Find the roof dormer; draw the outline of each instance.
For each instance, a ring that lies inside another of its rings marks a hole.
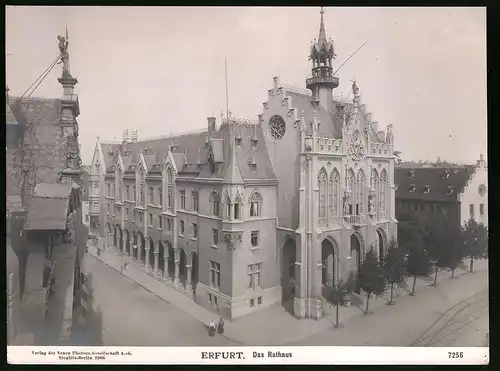
[[[409,192],[415,192],[416,188],[416,185],[415,184],[411,184],[409,188]]]
[[[425,193],[429,193],[431,190],[431,186],[429,185],[425,185],[424,188],[423,192]]]
[[[415,174],[415,171],[414,170],[410,170],[408,173],[408,177],[410,178],[414,178]]]

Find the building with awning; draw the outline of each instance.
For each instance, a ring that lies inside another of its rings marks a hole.
[[[76,184],[41,183],[36,186],[34,191],[23,229],[26,231],[64,231],[67,226],[68,215],[80,207],[80,201],[79,186]]]

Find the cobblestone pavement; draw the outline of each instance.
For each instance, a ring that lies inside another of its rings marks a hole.
[[[473,294],[487,288],[487,261],[479,261],[475,263],[475,273],[470,274],[462,270],[457,270],[456,275],[457,279],[450,279],[449,272],[438,272],[438,287],[427,287],[433,283],[433,279],[427,280],[417,279],[416,296],[410,297],[406,289],[401,289],[401,295],[394,297],[396,304],[388,307],[386,297],[382,297],[370,299],[370,315],[366,315],[362,312],[364,297],[360,296],[361,308],[354,306],[340,309],[339,320],[346,327],[334,329],[335,309],[325,305],[325,316],[321,321],[309,320],[297,320],[290,315],[279,305],[274,306],[230,322],[226,321],[224,336],[217,335],[209,340],[213,345],[298,345],[401,345],[405,342],[409,344],[434,321],[436,316]],[[169,285],[149,275],[139,267],[132,265],[122,273],[129,279],[134,281],[160,299],[169,303],[190,317],[192,321],[206,324],[217,318],[217,314],[197,305],[190,298],[174,289]],[[89,245],[89,253],[120,273],[121,259],[114,249],[108,249],[97,258],[95,248]],[[201,345],[201,339],[207,335],[203,325],[191,341],[185,340],[192,345]],[[456,332],[457,336],[465,331],[466,326]],[[148,310],[144,307],[144,316],[149,317]],[[409,280],[407,287],[411,288],[413,281]],[[484,339],[485,335],[476,334]],[[401,325],[408,322],[408,326]],[[375,337],[369,336],[373,333]]]

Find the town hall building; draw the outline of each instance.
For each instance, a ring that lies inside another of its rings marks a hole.
[[[189,296],[198,304],[211,309],[230,320],[274,304],[289,306],[296,317],[320,319],[323,314],[323,289],[352,273],[356,274],[365,253],[373,247],[382,258],[390,239],[396,236],[394,169],[394,139],[391,125],[384,131],[373,121],[362,101],[358,86],[353,82],[350,103],[334,97],[334,90],[340,84],[332,65],[335,56],[333,42],[326,37],[322,9],[319,36],[311,46],[312,75],[305,80],[306,90],[283,85],[276,76],[257,121],[253,122],[229,116],[218,125],[215,118],[209,116],[206,129],[201,132],[150,140],[124,139],[122,143],[97,143],[90,175],[91,182],[98,183],[99,195],[88,194],[99,209],[99,222],[107,244],[115,247],[130,256],[154,276]]]

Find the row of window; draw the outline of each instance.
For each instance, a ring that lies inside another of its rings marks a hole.
[[[319,200],[319,217],[320,221],[327,219],[327,209],[329,217],[334,218],[339,217],[339,202],[341,198],[340,174],[335,168],[329,176],[323,167],[318,174]],[[349,170],[346,179],[346,189],[351,191],[351,196],[347,201],[345,210],[343,210],[343,215],[361,215],[365,214],[365,205],[368,201],[365,178],[363,171],[359,170],[356,177],[352,170]],[[374,168],[372,172],[370,185],[374,193],[373,207],[378,203],[378,210],[382,218],[385,215],[388,184],[388,179],[385,170],[382,171],[380,177]]]
[[[260,287],[261,279],[261,271],[262,263],[255,263],[247,266],[247,271],[248,289],[256,289]],[[220,289],[220,274],[221,268],[220,263],[214,261],[210,261],[209,276],[209,285],[214,288]],[[210,303],[213,299],[209,296]],[[215,304],[217,304],[215,297]]]
[[[233,204],[227,199],[224,218],[229,219],[233,219],[237,220],[241,219],[242,202],[238,200]],[[261,216],[262,199],[259,193],[254,192],[249,200],[249,217],[257,217]],[[148,204],[159,205],[163,205],[163,194],[161,188],[157,188],[149,187],[149,193]],[[221,209],[221,205],[220,196],[214,191],[210,196],[212,216],[220,217]],[[136,186],[125,185],[125,199],[131,201],[135,201]],[[199,195],[198,191],[191,191],[192,211],[199,212]],[[183,210],[187,210],[186,203],[186,190],[179,190],[180,202],[179,209]],[[167,190],[167,209],[171,210],[173,206],[172,188],[169,186]],[[144,193],[142,184],[140,184],[139,197],[139,204],[145,207]],[[108,196],[114,197],[114,184],[108,182]]]
[[[252,247],[259,247],[260,234],[258,230],[253,230],[255,231],[251,231],[250,242]],[[212,229],[212,245],[217,246],[219,242],[219,229]],[[191,233],[190,237],[194,239],[198,238],[198,223],[191,223]],[[132,214],[133,222],[139,221],[141,224],[143,221],[143,213],[134,210]],[[184,238],[185,234],[185,221],[180,219],[179,224],[179,236]],[[171,232],[173,228],[173,220],[170,218],[166,218],[166,231]],[[163,228],[163,216],[157,215],[158,228],[161,229]],[[153,226],[153,214],[148,212],[148,226],[151,227]],[[126,213],[125,216],[125,220],[128,220],[129,208],[125,208]],[[115,206],[115,213],[119,213],[121,211],[120,206]],[[108,204],[108,213],[111,209],[111,204]]]
[[[469,206],[469,210],[470,218],[474,218],[475,216],[475,206],[474,204],[470,204]],[[484,216],[485,212],[484,208],[484,204],[482,203],[480,204],[479,205],[479,212],[480,216]]]

